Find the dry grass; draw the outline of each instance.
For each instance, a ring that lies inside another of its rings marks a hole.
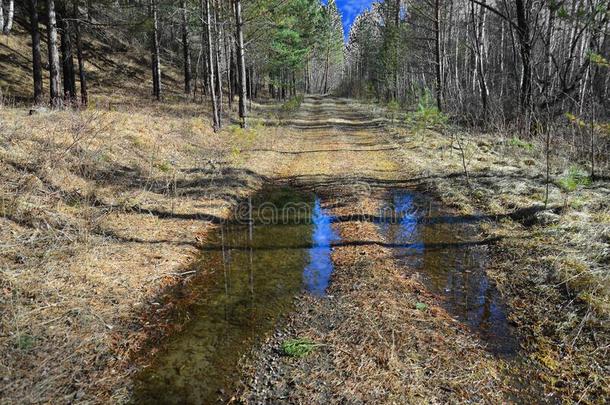
[[[180,280],[181,269],[191,261],[199,242],[217,219],[227,215],[230,205],[262,184],[262,176],[272,172],[278,160],[263,160],[244,152],[255,143],[263,147],[277,138],[278,131],[254,129],[246,133],[229,128],[221,133],[213,134],[199,104],[168,104],[108,111],[92,108],[86,111],[60,111],[27,116],[27,109],[0,108],[0,239],[2,246],[0,257],[0,368],[3,379],[0,394],[3,402],[121,401],[127,399],[131,359],[151,333],[159,333],[164,320],[154,316],[154,298],[167,286]]]
[[[610,276],[608,268],[610,254],[609,181],[602,180],[567,191],[562,185],[574,166],[567,153],[557,150],[552,157],[548,209],[544,210],[545,180],[544,145],[535,141],[526,147],[496,134],[462,134],[470,179],[470,188],[466,183],[459,151],[448,137],[432,131],[414,133],[404,128],[394,128],[389,135],[401,146],[402,158],[416,171],[444,202],[466,213],[476,212],[496,217],[499,221],[485,229],[488,236],[502,238],[493,250],[497,261],[488,271],[509,303],[512,319],[517,325],[528,355],[542,367],[547,390],[574,401],[595,402],[608,397],[610,382],[608,375],[609,364]]]

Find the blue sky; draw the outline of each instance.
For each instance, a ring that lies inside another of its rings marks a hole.
[[[361,13],[365,10],[368,9],[373,2],[373,0],[336,0],[337,5],[342,15],[345,38],[347,38],[350,28],[355,18]],[[322,1],[326,4],[326,0]]]

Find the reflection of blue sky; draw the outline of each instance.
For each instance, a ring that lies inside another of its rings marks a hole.
[[[350,28],[355,18],[364,11],[370,7],[374,0],[335,0],[339,9],[340,10],[343,22],[344,33],[346,40],[348,36]],[[328,0],[322,0],[323,3],[326,4]]]
[[[310,260],[308,266],[304,269],[303,276],[305,287],[308,291],[315,295],[323,295],[328,285],[333,270],[333,266],[331,258],[331,244],[340,239],[332,228],[332,222],[331,217],[325,214],[321,207],[320,200],[316,198],[313,214],[312,221],[314,229],[312,237],[313,247],[309,250]]]
[[[396,214],[401,217],[399,231],[399,235],[397,235],[397,242],[408,246],[415,251],[414,253],[422,254],[424,250],[424,241],[420,239],[417,209],[414,203],[414,195],[408,192],[395,193],[393,202]]]

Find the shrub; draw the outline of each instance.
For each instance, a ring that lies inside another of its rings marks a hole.
[[[298,95],[294,97],[285,102],[281,107],[282,111],[287,112],[292,112],[296,111],[300,107],[302,103],[304,98],[303,95]]]
[[[417,109],[415,112],[407,114],[406,118],[406,122],[417,132],[428,129],[431,130],[443,130],[446,126],[449,118],[439,110],[435,104],[429,91],[427,89],[419,99]]]

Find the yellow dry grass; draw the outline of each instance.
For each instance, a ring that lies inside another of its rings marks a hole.
[[[0,239],[2,246],[0,257],[0,370],[3,380],[0,393],[3,402],[121,401],[126,399],[133,356],[152,333],[162,333],[163,318],[154,316],[155,297],[166,287],[183,278],[180,274],[192,259],[199,241],[217,220],[227,215],[230,205],[262,184],[262,176],[271,173],[279,161],[246,154],[245,150],[254,142],[261,147],[280,138],[276,129],[267,129],[263,137],[261,128],[243,132],[230,129],[214,135],[200,105],[179,102],[137,108],[126,106],[114,111],[92,108],[85,111],[56,111],[28,116],[27,109],[0,108]]]

